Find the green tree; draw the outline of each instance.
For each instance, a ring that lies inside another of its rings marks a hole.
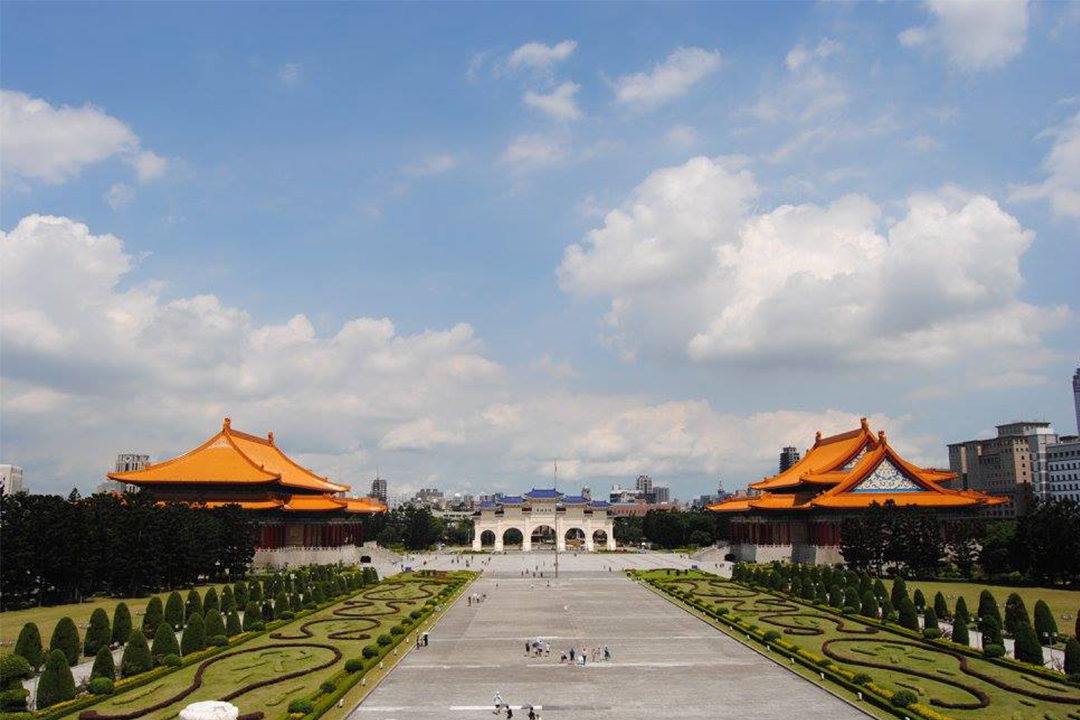
[[[263,589],[260,581],[256,578],[252,578],[248,586],[248,599],[257,603],[261,603],[263,599]]]
[[[1016,532],[1016,523],[1012,521],[999,521],[990,523],[986,526],[979,554],[979,563],[987,577],[991,577],[1009,572],[1012,568],[1011,554]]]
[[[33,677],[34,672],[27,661],[22,656],[15,654],[0,657],[0,711],[5,713],[12,712],[24,712],[27,708],[27,698],[29,694],[23,687],[23,681]]]
[[[953,642],[960,644],[966,647],[970,647],[970,635],[966,620],[962,621],[954,616],[951,637]]]
[[[980,594],[978,613],[980,620],[988,616],[994,616],[998,621],[998,626],[1002,628],[1002,619],[998,605],[992,593],[987,589],[983,589]]]
[[[233,587],[233,592],[235,603],[237,609],[245,608],[249,600],[247,583],[243,581],[237,581]]]
[[[175,630],[179,630],[184,627],[185,617],[183,600],[178,592],[174,591],[169,594],[165,605],[164,620]]]
[[[260,605],[255,600],[250,600],[247,605],[244,612],[242,629],[245,631],[251,631],[256,628],[256,624],[262,622]]]
[[[1065,648],[1064,669],[1066,674],[1071,676],[1080,673],[1080,640],[1074,637],[1069,639],[1066,644]]]
[[[275,617],[280,617],[282,612],[289,611],[290,609],[290,603],[284,587],[282,587],[277,590],[274,601],[274,607]]]
[[[982,636],[982,645],[984,649],[989,645],[1004,645],[1001,620],[999,616],[995,614],[988,614],[978,620],[978,628]]]
[[[1004,627],[1006,632],[1011,635],[1015,635],[1018,629],[1022,625],[1031,625],[1031,620],[1022,597],[1016,592],[1009,594],[1005,604]]]
[[[227,616],[228,613],[236,608],[236,599],[231,585],[225,585],[222,590],[219,610],[223,615]]]
[[[1014,653],[1017,660],[1028,663],[1039,665],[1043,665],[1043,657],[1042,648],[1040,644],[1033,628],[1027,624],[1023,624],[1016,629],[1015,638]]]
[[[160,623],[156,632],[152,648],[151,653],[155,665],[161,664],[163,658],[169,655],[181,655],[180,645],[175,633],[167,623]]]
[[[1046,602],[1040,599],[1036,602],[1034,614],[1034,629],[1040,643],[1046,645],[1051,645],[1056,641],[1058,632],[1056,622],[1050,609]]]
[[[917,613],[914,604],[910,598],[905,595],[901,598],[898,608],[899,616],[899,624],[903,627],[918,632],[920,629]]]
[[[69,665],[76,665],[79,659],[80,641],[78,630],[70,617],[64,616],[55,626],[50,640],[49,651],[60,650],[68,660]]]
[[[924,619],[923,625],[924,629],[940,629],[936,612],[932,607],[926,607],[923,617]]]
[[[939,591],[935,593],[934,600],[934,610],[938,617],[943,619],[949,616],[948,606],[943,593]]]
[[[51,649],[46,660],[45,667],[37,685],[36,705],[39,710],[74,698],[76,694],[76,688],[67,657],[64,651],[57,649]]]
[[[84,640],[83,654],[88,657],[96,656],[98,649],[103,646],[108,647],[111,640],[111,627],[107,612],[102,608],[96,608],[91,615],[88,628]]]
[[[196,614],[201,615],[203,612],[202,599],[199,593],[196,589],[192,588],[188,593],[185,605],[185,622],[189,620],[191,616]]]
[[[32,622],[26,622],[21,630],[15,645],[14,653],[24,658],[28,663],[35,672],[44,662],[44,653],[40,633],[36,624]]]
[[[954,521],[947,548],[950,556],[964,578],[970,578],[978,557],[981,541],[985,531],[983,522],[979,519],[966,519],[961,521]]]
[[[916,588],[912,597],[916,610],[922,612],[925,610],[926,606],[925,596],[920,589]]]
[[[144,614],[142,624],[142,633],[147,637],[152,637],[156,631],[157,627],[164,619],[162,602],[160,596],[154,596],[150,598]]]
[[[220,610],[218,594],[215,588],[211,587],[207,591],[204,597],[202,605],[202,611],[204,615],[211,610]]]
[[[843,602],[844,606],[852,608],[852,611],[856,613],[861,613],[861,604],[856,583],[856,585],[850,585],[845,589]]]
[[[211,640],[220,636],[227,636],[224,619],[219,611],[214,608],[206,612],[204,620],[204,626],[205,637]]]
[[[105,677],[111,680],[116,680],[116,671],[112,651],[107,646],[102,646],[97,653],[90,674],[90,678]]]
[[[181,650],[184,655],[206,649],[206,638],[204,621],[202,615],[195,613],[188,618],[188,623],[183,634],[181,642]]]
[[[295,613],[299,612],[303,609],[302,600],[300,594],[294,591],[289,597],[290,610]]]
[[[865,616],[874,618],[878,617],[879,608],[877,599],[872,590],[866,590],[863,594],[860,613]]]
[[[121,602],[116,607],[113,614],[111,642],[115,644],[123,645],[127,642],[132,631],[132,618],[127,603]]]
[[[970,615],[964,597],[960,596],[956,601],[955,610],[953,617],[956,621],[966,625],[970,622]]]
[[[835,608],[839,608],[843,606],[844,598],[844,593],[840,586],[841,585],[833,585],[829,592],[829,605]]]
[[[873,590],[876,597],[879,601],[886,596],[886,589],[884,584],[882,580],[879,578],[874,581]]]
[[[899,610],[901,597],[907,597],[907,590],[905,581],[902,577],[898,577],[894,580],[890,596],[891,604]]]
[[[239,616],[234,608],[229,611],[226,620],[226,636],[231,637],[238,635],[243,631]]]
[[[152,668],[153,664],[149,646],[144,633],[133,633],[123,652],[121,662],[121,674],[126,678],[146,671]],[[161,623],[160,626],[168,627],[167,623]]]

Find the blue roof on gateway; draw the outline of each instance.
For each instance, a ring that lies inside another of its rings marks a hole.
[[[551,499],[561,497],[562,493],[553,488],[549,489],[537,489],[535,488],[525,494],[525,497],[532,499]]]
[[[522,496],[505,496],[500,500],[501,504],[519,504],[523,502]]]

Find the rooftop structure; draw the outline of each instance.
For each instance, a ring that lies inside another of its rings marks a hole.
[[[1013,517],[1023,513],[1035,497],[1046,497],[1048,492],[1047,447],[1057,442],[1057,436],[1051,423],[1043,421],[1016,421],[997,426],[997,438],[957,442],[948,445],[950,469],[958,475],[960,488],[980,491],[1012,501],[996,508],[991,514],[998,517]]]
[[[576,545],[587,551],[593,551],[598,545],[610,550],[615,548],[613,520],[609,513],[609,502],[593,500],[583,495],[567,495],[553,488],[535,488],[521,496],[506,496],[484,500],[473,515],[474,525],[473,549],[478,551],[489,543],[496,552],[502,552],[511,541],[520,542],[522,551],[528,552],[548,541],[561,552],[569,545]],[[512,535],[512,530],[521,536]]]

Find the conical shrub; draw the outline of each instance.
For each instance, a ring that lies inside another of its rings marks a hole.
[[[202,650],[206,648],[206,638],[204,621],[202,615],[198,614],[194,614],[189,617],[187,625],[182,636],[181,645],[182,654],[185,655]]]
[[[142,634],[148,638],[153,637],[159,624],[164,621],[163,604],[159,596],[155,596],[150,599],[145,610],[142,623]]]
[[[128,642],[132,629],[132,618],[129,609],[125,602],[120,602],[116,607],[113,614],[112,631],[112,635],[111,639],[112,643],[122,645]]]
[[[239,634],[244,631],[243,630],[238,613],[233,609],[228,614],[226,621],[226,637],[232,637]]]
[[[1057,640],[1058,629],[1052,613],[1047,603],[1043,599],[1036,602],[1034,613],[1034,629],[1041,645],[1052,645]]]
[[[44,670],[37,684],[36,705],[39,710],[75,698],[76,692],[74,680],[65,652],[55,649],[50,651],[46,661]]]
[[[236,608],[235,596],[231,585],[225,585],[222,590],[219,609],[223,616],[227,616],[229,612]]]
[[[76,665],[79,659],[80,640],[77,628],[70,617],[64,616],[56,625],[50,640],[49,650],[51,655],[52,651],[59,650],[66,656],[69,665]]]
[[[39,630],[36,624],[32,622],[26,622],[21,630],[15,645],[14,653],[24,658],[35,673],[45,660],[45,655]]]
[[[184,603],[179,593],[174,591],[170,593],[165,604],[164,621],[168,623],[174,630],[179,630],[183,628],[185,623]]]
[[[99,650],[95,658],[90,674],[90,678],[105,677],[111,680],[116,680],[116,671],[115,664],[111,650],[107,646],[102,646]]]
[[[161,623],[156,631],[151,652],[155,665],[161,663],[164,657],[168,655],[181,655],[180,645],[174,632],[168,623]]]
[[[207,591],[203,599],[202,606],[202,613],[204,615],[211,610],[216,610],[220,611],[220,606],[218,594],[215,588],[211,587]]]
[[[224,620],[220,612],[214,608],[205,613],[204,624],[205,637],[211,639],[226,635],[226,630]]]
[[[185,605],[185,622],[189,622],[192,615],[196,614],[201,615],[203,612],[201,596],[197,590],[193,588],[188,593]]]
[[[107,612],[102,608],[96,608],[91,615],[84,641],[83,654],[89,657],[95,657],[100,648],[109,646],[111,639],[111,627]]]
[[[1043,655],[1042,648],[1039,642],[1034,629],[1029,625],[1025,624],[1020,626],[1016,630],[1015,635],[1014,654],[1017,660],[1024,662],[1041,666],[1043,663]]]
[[[129,677],[150,670],[153,664],[149,646],[144,633],[133,633],[123,652],[121,660],[121,672],[123,677]],[[163,626],[168,627],[166,623],[162,622],[159,627]]]
[[[1015,635],[1021,625],[1030,625],[1031,621],[1025,604],[1022,598],[1019,594],[1014,592],[1009,595],[1006,601],[1004,620],[1004,628],[1007,633],[1011,635]]]

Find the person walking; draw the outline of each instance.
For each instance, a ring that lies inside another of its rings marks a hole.
[[[501,693],[497,690],[494,697],[494,709],[493,714],[497,715],[501,713],[501,709],[503,704],[503,700],[501,696]]]

